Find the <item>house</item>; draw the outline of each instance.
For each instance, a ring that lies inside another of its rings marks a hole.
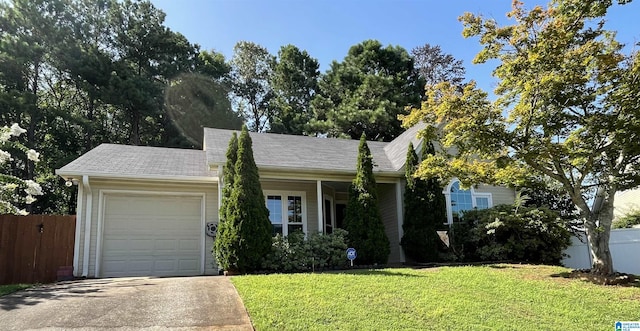
[[[78,187],[76,232],[75,237],[74,270],[76,276],[97,277],[191,275],[216,274],[218,269],[211,253],[214,238],[206,235],[205,229],[217,224],[226,151],[233,130],[208,129],[204,130],[204,150],[194,150],[102,144],[55,172]],[[254,155],[274,231],[286,235],[294,229],[302,229],[305,233],[316,232],[330,233],[335,227],[341,227],[348,198],[348,188],[356,173],[358,141],[352,140],[260,133],[251,133]],[[380,211],[391,246],[390,263],[405,262],[401,247],[403,211],[404,164],[409,141],[419,146],[416,134],[422,127],[416,125],[391,142],[369,142],[378,189]],[[461,190],[455,179],[445,188],[448,210],[448,221],[452,222],[458,211],[514,202],[514,191],[506,188],[481,185],[470,190]]]
[[[614,199],[614,219],[620,218],[630,213],[640,210],[640,187],[636,188],[618,192],[616,192]]]

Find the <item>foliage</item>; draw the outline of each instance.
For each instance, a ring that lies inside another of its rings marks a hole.
[[[273,117],[270,123],[270,132],[301,135],[307,132],[306,127],[313,114],[310,108],[311,101],[316,92],[319,74],[319,64],[317,60],[309,55],[306,51],[302,51],[292,44],[281,47],[278,53],[278,57],[273,63],[273,72],[270,80],[275,96],[272,104],[275,109]]]
[[[640,209],[636,209],[629,212],[624,215],[613,221],[612,228],[617,229],[638,227],[640,224]]]
[[[260,268],[263,257],[268,254],[271,248],[272,227],[268,218],[269,212],[264,203],[265,199],[260,184],[258,170],[253,157],[252,140],[245,125],[238,140],[237,159],[234,168],[234,174],[233,185],[224,206],[225,218],[219,227],[216,239],[215,253],[219,266],[225,270],[243,272],[251,272]],[[233,142],[230,142],[229,152],[233,150]]]
[[[28,213],[25,209],[21,209],[22,206],[31,204],[37,200],[34,196],[43,195],[41,186],[33,180],[23,180],[10,174],[6,174],[3,169],[7,163],[19,162],[24,163],[24,160],[15,160],[9,150],[17,150],[23,152],[26,159],[32,162],[38,162],[40,157],[40,153],[26,147],[19,142],[11,139],[13,137],[18,137],[27,131],[15,123],[10,127],[0,127],[0,214],[6,214],[27,215]]]
[[[446,212],[446,201],[441,187],[435,178],[427,179],[417,178],[413,176],[418,164],[418,160],[412,143],[410,143],[407,153],[407,159],[405,164],[406,170],[405,177],[407,184],[404,195],[404,209],[403,236],[401,240],[401,244],[407,257],[417,262],[432,262],[438,260],[438,253],[441,240],[436,232],[439,226],[447,221]],[[432,143],[424,142],[422,146],[422,158],[435,153]]]
[[[236,132],[233,132],[229,142],[226,154],[226,163],[223,168],[223,177],[222,182],[218,185],[223,185],[219,211],[219,221],[216,236],[216,240],[214,241],[213,254],[219,266],[223,269],[228,269],[230,266],[228,261],[232,258],[230,248],[233,244],[239,240],[239,233],[232,223],[227,221],[228,209],[229,201],[234,187],[235,169],[235,165],[237,161],[238,151],[238,140]]]
[[[242,114],[251,130],[257,132],[262,132],[267,130],[274,111],[270,103],[275,96],[269,81],[272,75],[272,67],[273,57],[266,48],[252,42],[244,41],[240,41],[235,45],[233,57],[231,59],[231,84],[232,90],[236,98],[236,111]]]
[[[467,261],[496,261],[505,260],[519,262],[549,264],[559,264],[563,256],[563,252],[570,244],[570,234],[557,213],[545,208],[518,207],[510,205],[500,205],[492,208],[480,210],[471,210],[464,213],[461,222],[468,225],[455,228],[457,244],[462,249],[462,253]]]
[[[582,224],[579,213],[569,195],[556,183],[547,179],[545,180],[536,179],[520,190],[520,195],[523,199],[523,206],[530,207],[544,207],[556,212],[564,220],[569,231],[574,234],[583,233]]]
[[[391,46],[383,47],[378,41],[368,40],[351,47],[347,55],[342,62],[333,62],[330,68],[321,78],[318,84],[319,92],[311,103],[315,118],[310,124],[314,132],[327,134],[332,137],[344,136],[356,140],[363,134],[370,140],[391,141],[403,131],[397,116],[406,113],[405,107],[419,102],[423,85],[418,78],[413,61],[405,49]]]
[[[344,228],[348,233],[349,245],[357,250],[358,257],[355,261],[359,264],[366,264],[386,263],[390,252],[390,245],[381,219],[378,205],[376,181],[373,175],[373,162],[371,153],[366,142],[365,134],[363,133],[360,140],[357,164],[357,171],[356,176],[349,188],[349,196],[344,223]]]
[[[490,103],[487,93],[478,89],[473,81],[461,88],[445,82],[427,89],[427,100],[402,120],[407,127],[421,121],[441,125],[428,127],[424,133],[426,139],[437,139],[443,148],[442,152],[423,161],[418,171],[418,176],[448,178],[457,177],[466,185],[478,183],[506,184],[520,186],[532,177],[546,176],[562,187],[579,211],[588,238],[595,274],[609,274],[613,272],[613,263],[608,245],[613,214],[613,199],[617,191],[635,187],[640,183],[640,145],[636,143],[640,139],[639,106],[634,97],[640,94],[640,59],[635,53],[626,57],[621,52],[621,45],[614,40],[615,34],[604,30],[604,23],[595,22],[605,15],[611,1],[562,0],[551,2],[548,8],[537,7],[526,11],[521,2],[515,1],[512,10],[507,16],[516,23],[501,28],[495,20],[467,13],[460,18],[465,27],[464,37],[478,36],[483,47],[474,60],[477,64],[497,59],[498,63],[493,75],[499,80],[495,91],[498,98]]]
[[[29,288],[33,285],[25,284],[10,284],[8,285],[0,285],[0,297],[18,291]]]
[[[266,256],[263,264],[263,268],[268,271],[277,272],[296,272],[329,270],[333,269],[346,267],[346,257],[345,253],[347,248],[346,240],[347,232],[341,229],[335,229],[333,233],[329,234],[313,233],[308,235],[308,239],[305,240],[303,232],[297,231],[285,237],[278,234],[273,238],[272,250],[270,254]]]
[[[453,85],[461,85],[464,79],[465,69],[461,60],[456,60],[451,54],[444,54],[439,46],[433,46],[429,44],[417,47],[411,50],[411,56],[413,57],[416,69],[420,78],[425,82],[425,85],[433,86],[441,82],[449,82]]]
[[[640,303],[636,298],[640,295],[639,287],[601,286],[575,279],[567,279],[559,276],[569,273],[570,269],[549,266],[500,264],[481,266],[462,266],[421,269],[358,270],[336,273],[252,275],[231,278],[247,309],[256,330],[532,330],[605,330],[613,328],[613,320],[637,320]]]

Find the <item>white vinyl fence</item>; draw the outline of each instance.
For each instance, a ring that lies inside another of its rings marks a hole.
[[[611,231],[610,246],[615,271],[633,274],[640,275],[640,228],[635,228],[631,229],[616,229]],[[570,256],[562,261],[564,266],[575,269],[589,269],[591,266],[591,259],[587,245],[585,235],[582,242],[576,237],[572,237],[572,245],[564,251]]]

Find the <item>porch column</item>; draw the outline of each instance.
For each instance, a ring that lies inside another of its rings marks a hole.
[[[323,226],[324,222],[323,217],[323,201],[322,186],[322,182],[321,180],[317,180],[317,205],[318,227],[318,231],[323,234]]]
[[[400,179],[396,183],[396,199],[398,227],[398,243],[400,243],[403,236],[403,227],[402,229],[403,221],[403,213],[404,205],[403,207],[402,188],[402,183]],[[399,245],[400,259],[401,262],[406,262],[405,256],[401,245]]]

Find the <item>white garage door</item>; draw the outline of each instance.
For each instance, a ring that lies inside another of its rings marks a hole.
[[[149,276],[184,276],[201,274],[202,256],[201,240],[203,231],[201,223],[201,208],[202,197],[198,196],[127,195],[106,195],[105,200],[105,210],[103,228],[102,277]]]

